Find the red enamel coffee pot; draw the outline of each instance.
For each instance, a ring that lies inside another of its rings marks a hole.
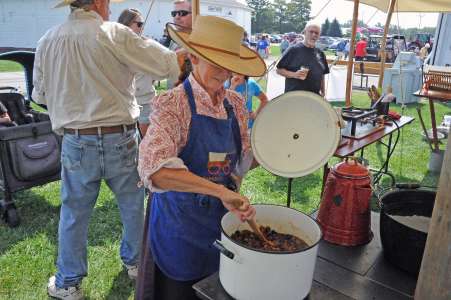
[[[368,243],[372,238],[371,223],[370,200],[372,192],[369,170],[364,166],[358,162],[356,158],[346,158],[345,161],[339,163],[333,167],[328,175],[317,219],[322,228],[324,240],[336,244],[347,246],[353,246]]]

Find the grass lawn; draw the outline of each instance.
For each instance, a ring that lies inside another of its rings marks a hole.
[[[49,277],[54,274],[57,249],[57,230],[59,215],[59,183],[57,182],[14,194],[22,222],[18,228],[12,229],[0,222],[0,299],[47,299],[46,284]],[[117,206],[113,196],[106,186],[102,186],[101,192],[92,216],[89,229],[89,275],[81,284],[87,299],[133,299],[134,287],[121,267],[119,256],[119,245],[121,230],[121,225]],[[437,185],[437,176],[427,172],[427,164],[430,152],[426,143],[422,141],[420,124],[417,120],[402,130],[400,140],[390,163],[390,169],[399,182],[418,182],[425,185]],[[250,198],[253,203],[262,203],[285,204],[287,193],[287,179],[275,176],[260,167],[249,173],[243,183],[242,193]],[[309,214],[319,206],[322,174],[322,169],[312,174],[294,180],[292,194],[293,207]],[[369,160],[372,167],[377,168],[383,163],[385,156],[385,149],[378,145],[372,145],[365,150],[365,157]],[[353,102],[354,106],[369,107],[369,101],[365,92],[353,91]],[[437,120],[442,120],[444,113],[451,114],[451,105],[436,104]],[[425,102],[420,104],[426,124],[430,124],[429,110]],[[416,104],[407,106],[402,114],[416,117]],[[401,107],[395,105],[391,107],[400,113]],[[333,166],[338,160],[334,158],[330,162]],[[383,183],[388,185],[388,179],[384,178]],[[333,105],[342,106],[343,102]],[[260,84],[265,87],[265,81]],[[162,89],[166,83],[162,82]]]
[[[11,61],[6,61],[0,60],[0,72],[18,72],[23,70],[23,66],[18,63]]]

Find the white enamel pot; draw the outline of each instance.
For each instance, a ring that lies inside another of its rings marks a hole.
[[[221,284],[229,295],[238,300],[272,300],[276,299],[291,300],[299,300],[304,298],[310,293],[319,243],[322,237],[321,229],[314,219],[303,213],[293,209],[282,206],[261,204],[263,205],[255,205],[256,211],[256,220],[259,225],[269,226],[277,232],[294,235],[304,240],[309,246],[301,251],[293,252],[281,252],[277,253],[257,250],[249,248],[232,240],[231,235],[237,230],[250,229],[248,224],[240,222],[236,216],[229,212],[222,218],[221,225],[222,232],[221,241],[215,242],[215,246],[221,251],[219,276]]]

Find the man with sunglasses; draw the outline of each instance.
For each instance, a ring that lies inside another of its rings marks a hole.
[[[192,26],[192,7],[191,0],[175,0],[174,3],[174,8],[171,12],[171,16],[173,17],[173,23],[189,31],[191,30]],[[168,89],[172,88],[179,83],[184,81],[192,71],[191,61],[185,55],[181,62],[179,61],[181,72],[179,76],[179,80],[176,82],[168,79],[167,84]],[[170,50],[177,51],[184,51],[175,42],[171,40],[169,47]],[[183,57],[182,55],[178,58]]]
[[[191,15],[192,7],[191,0],[176,0],[174,3],[174,9],[175,10],[171,11],[171,16],[173,17],[173,21],[176,25],[184,27],[188,29],[189,30],[191,30],[192,26],[192,13]]]
[[[136,278],[144,218],[144,190],[139,184],[140,180],[137,171],[138,138],[136,124],[140,111],[134,94],[133,79],[137,72],[147,73],[156,79],[177,77],[179,71],[176,54],[153,40],[144,40],[127,27],[115,22],[107,22],[110,14],[109,0],[61,0],[55,7],[70,6],[71,13],[65,22],[48,30],[38,43],[35,56],[33,78],[33,98],[47,106],[54,131],[63,136],[61,158],[61,204],[58,237],[57,273],[49,279],[47,291],[50,296],[60,299],[78,300],[83,298],[80,284],[88,272],[87,254],[88,224],[96,203],[102,180],[106,183],[116,198],[123,226],[123,232],[120,248],[120,256],[130,278]]]

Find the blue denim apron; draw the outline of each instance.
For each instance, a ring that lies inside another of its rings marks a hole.
[[[212,245],[215,239],[220,238],[220,220],[227,211],[218,198],[196,193],[191,193],[170,191],[163,193],[153,193],[149,231],[150,245],[154,261],[165,275],[175,280],[184,281],[198,279],[209,275],[219,270],[219,253]],[[192,116],[187,144],[179,155],[191,172],[216,183],[228,186],[231,182],[230,174],[234,169],[240,156],[242,147],[239,126],[232,107],[226,98],[223,103],[227,113],[227,119],[223,120],[197,114],[192,88],[188,80],[184,80],[184,87],[187,94]],[[219,161],[211,158],[211,153],[221,153]]]

